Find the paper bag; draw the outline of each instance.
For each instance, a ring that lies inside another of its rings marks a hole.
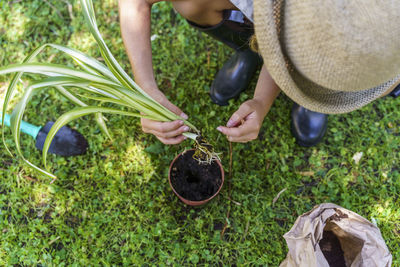
[[[280,267],[292,267],[296,266],[315,267],[343,266],[352,267],[390,267],[392,262],[392,257],[382,237],[379,229],[373,224],[359,215],[351,211],[334,204],[327,203],[316,206],[310,211],[300,216],[296,221],[291,230],[284,235],[289,251],[285,260],[281,263]]]

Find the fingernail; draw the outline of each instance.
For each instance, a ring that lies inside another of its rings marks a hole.
[[[227,126],[227,127],[231,127],[234,126],[235,123],[236,122],[230,119],[229,121],[228,119]]]
[[[183,140],[185,140],[189,137],[184,136]]]
[[[189,131],[189,127],[188,126],[185,126],[183,127],[183,131],[186,131],[184,132]]]
[[[184,113],[181,113],[180,117],[184,118],[186,121],[188,119],[188,115]]]
[[[237,122],[237,120],[240,118],[236,115],[233,115],[228,121],[227,123],[227,127],[231,127],[235,125]]]
[[[179,125],[183,125],[184,123],[184,122],[180,120],[179,123]]]
[[[220,127],[215,128],[220,132],[223,132],[222,128]]]

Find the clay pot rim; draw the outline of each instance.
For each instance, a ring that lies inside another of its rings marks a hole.
[[[179,157],[184,153],[195,150],[196,149],[190,149],[184,151],[177,155],[171,163],[169,169],[168,175],[168,179],[170,186],[173,191],[183,203],[184,203],[191,206],[199,206],[205,204],[218,195],[223,186],[224,182],[224,171],[221,162],[218,160],[215,161],[218,165],[220,169],[221,175],[221,184],[218,189],[216,193],[210,197],[204,200],[198,201],[194,201],[186,199],[179,194],[174,188],[171,182],[171,174],[172,166]]]

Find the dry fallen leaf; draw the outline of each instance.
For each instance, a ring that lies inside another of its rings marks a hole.
[[[155,35],[152,35],[150,39],[152,40],[150,41],[152,41],[156,40],[159,36],[157,34],[153,34]]]
[[[273,200],[273,204],[272,202],[273,206],[279,198],[281,194],[287,190],[287,188],[283,188],[285,189],[281,190]]]
[[[361,159],[363,155],[363,152],[358,152],[354,154],[352,158],[357,165]]]
[[[312,176],[316,173],[313,171],[305,171],[303,172],[299,172],[300,175],[305,176]]]

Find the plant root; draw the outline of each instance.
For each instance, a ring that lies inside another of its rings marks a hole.
[[[215,153],[213,146],[210,144],[199,134],[196,139],[194,146],[195,150],[193,157],[196,160],[201,164],[210,164],[214,161],[216,160],[220,160],[219,153]]]

